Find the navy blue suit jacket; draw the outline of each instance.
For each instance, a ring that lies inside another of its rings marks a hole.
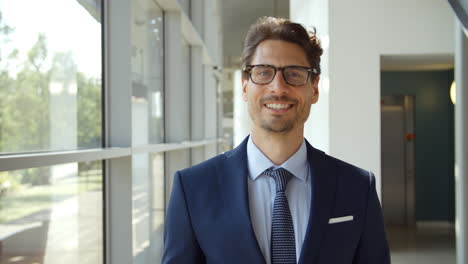
[[[217,263],[222,264],[237,263],[265,263],[264,258],[256,239],[251,222],[250,214],[247,182],[249,173],[247,162],[246,140],[236,148],[190,168],[177,172],[174,177],[173,188],[167,211],[165,226],[163,263]],[[374,176],[369,172],[329,156],[307,144],[307,154],[311,170],[312,197],[310,215],[306,234],[298,263],[335,264],[386,264],[391,263],[380,204],[376,193]],[[353,215],[353,221],[329,224],[329,218]]]

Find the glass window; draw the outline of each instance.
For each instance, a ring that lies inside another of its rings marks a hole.
[[[101,70],[102,66],[101,53],[101,0],[82,1],[70,0],[23,0],[21,1],[0,1],[0,153],[4,153],[101,147],[102,138],[101,101]]]
[[[132,117],[133,145],[139,145],[161,143],[164,141],[164,107],[163,103],[164,99],[163,86],[163,55],[164,51],[163,46],[163,33],[164,23],[162,10],[151,0],[133,0],[132,21],[131,25],[132,29],[132,57],[131,61],[132,75]]]
[[[133,169],[132,173],[133,211],[133,255],[135,264],[146,263],[157,263],[161,261],[163,246],[163,231],[165,202],[164,197],[164,154],[160,153],[158,154],[138,154],[133,156],[132,163]]]
[[[0,263],[45,263],[90,264],[103,263],[103,192],[102,161],[97,161],[83,163],[75,163],[13,171],[0,172]]]

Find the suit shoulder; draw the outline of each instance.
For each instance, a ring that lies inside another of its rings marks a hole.
[[[370,171],[356,166],[340,159],[324,154],[326,157],[328,159],[335,164],[337,171],[338,176],[346,181],[346,180],[362,182],[362,183],[369,184],[373,175]]]
[[[185,195],[192,205],[194,201],[206,201],[210,197],[215,194],[219,187],[219,173],[221,165],[226,158],[225,154],[221,154],[207,160],[193,166],[176,172],[176,175],[178,175],[180,183],[183,187]]]
[[[335,196],[335,213],[339,215],[343,212],[360,212],[364,215],[363,211],[367,207],[370,191],[372,190],[374,179],[371,172],[339,159],[327,155],[328,161],[335,172],[336,179],[335,186],[336,195]]]
[[[214,171],[219,164],[226,158],[225,154],[223,153],[197,164],[179,171],[179,173],[182,177],[186,178],[187,177],[194,177],[190,175],[203,175],[210,174],[210,172]]]

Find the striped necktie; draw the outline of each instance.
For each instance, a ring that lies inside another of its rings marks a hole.
[[[283,168],[276,169],[269,169],[264,173],[275,180],[276,188],[276,192],[273,209],[271,239],[271,264],[296,264],[296,252],[294,228],[291,214],[285,192],[288,182],[293,175],[290,172]]]

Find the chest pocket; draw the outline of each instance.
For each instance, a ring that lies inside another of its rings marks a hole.
[[[345,216],[339,216],[330,218],[325,237],[322,246],[321,251],[326,252],[335,252],[335,254],[321,255],[320,260],[328,259],[323,263],[351,263],[356,251],[362,231],[362,219],[359,214],[342,214]],[[348,216],[353,216],[351,221]]]

